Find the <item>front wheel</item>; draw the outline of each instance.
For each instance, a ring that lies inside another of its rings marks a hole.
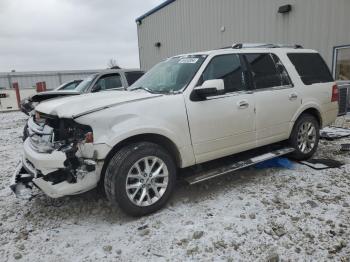
[[[289,141],[290,144],[295,150],[291,155],[292,158],[296,160],[305,160],[311,158],[317,149],[319,141],[319,128],[320,130],[319,124],[317,120],[314,116],[307,114],[302,114],[295,123]]]
[[[133,216],[142,216],[156,211],[165,205],[170,197],[174,187],[176,178],[176,167],[173,158],[167,151],[157,144],[146,142],[142,142],[129,145],[118,151],[110,161],[107,166],[104,183],[107,197],[112,203],[119,206],[126,213]]]

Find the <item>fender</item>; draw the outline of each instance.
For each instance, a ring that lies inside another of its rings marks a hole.
[[[307,110],[312,109],[316,110],[319,114],[320,120],[320,126],[322,126],[322,112],[320,107],[317,103],[313,101],[309,101],[301,106],[294,115],[290,123],[289,133],[288,135],[289,137],[291,133],[294,126],[294,124],[296,121],[300,116],[303,113]]]
[[[318,111],[319,113],[320,118],[322,124],[322,112],[320,107],[317,103],[313,102],[310,101],[310,102],[303,104],[297,111],[294,115],[291,122],[295,122],[303,112],[309,109],[314,109]]]
[[[114,118],[110,118],[110,125],[103,125],[99,122],[104,120],[102,118],[94,122],[91,126],[95,135],[96,134],[97,139],[95,142],[95,147],[99,152],[99,159],[104,159],[111,150],[120,143],[130,138],[141,135],[158,135],[166,138],[171,141],[179,153],[181,167],[188,166],[195,164],[195,159],[187,123],[171,118],[168,120],[163,118],[159,118],[148,116],[147,117],[134,114],[128,114],[126,115],[115,116]]]
[[[151,125],[152,121],[149,125],[139,125],[133,124],[128,121],[122,124],[119,123],[116,127],[119,131],[118,133],[114,133],[114,136],[105,143],[112,148],[113,148],[120,143],[125,140],[139,135],[157,135],[162,136],[170,140],[176,147],[179,154],[180,159],[181,167],[189,166],[195,164],[195,159],[193,150],[190,142],[190,138],[182,137],[178,135],[182,133],[176,132],[176,128],[169,128],[169,123],[167,126],[163,125]],[[136,118],[133,122],[138,122]],[[125,129],[123,127],[125,123]],[[135,128],[129,128],[133,126]],[[184,140],[188,140],[187,142]]]

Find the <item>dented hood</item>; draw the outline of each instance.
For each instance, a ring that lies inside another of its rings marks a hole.
[[[142,100],[149,99],[160,96],[159,94],[152,94],[142,90],[135,91],[106,91],[98,93],[92,93],[75,96],[66,97],[42,102],[34,109],[37,111],[46,114],[58,116],[60,118],[75,118],[91,113],[122,104],[129,103]]]
[[[49,91],[38,93],[32,96],[30,100],[33,102],[41,102],[45,100],[51,99],[59,97],[76,95],[80,95],[82,93],[72,90],[68,91]]]

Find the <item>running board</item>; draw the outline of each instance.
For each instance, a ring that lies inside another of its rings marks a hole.
[[[221,167],[205,171],[199,173],[188,177],[185,180],[191,185],[199,183],[219,176],[234,172],[235,171],[254,165],[258,163],[278,157],[291,153],[296,149],[293,148],[284,148],[276,150],[270,152],[252,157],[245,160],[240,161],[230,164],[222,166]]]

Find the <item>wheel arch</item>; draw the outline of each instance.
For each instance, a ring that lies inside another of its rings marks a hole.
[[[316,107],[311,106],[303,109],[299,111],[293,119],[292,123],[293,123],[290,128],[289,134],[289,138],[290,137],[294,128],[294,126],[296,122],[302,115],[307,114],[314,116],[318,122],[321,129],[323,123],[322,118],[322,116],[319,109]]]
[[[111,159],[115,154],[118,151],[123,147],[128,144],[140,142],[151,142],[159,145],[169,152],[174,159],[176,166],[177,167],[181,167],[182,161],[181,155],[179,150],[174,142],[168,138],[162,135],[158,134],[151,133],[147,133],[145,134],[141,134],[132,136],[125,139],[116,144],[109,152],[104,160],[104,163],[101,172],[101,177],[100,182],[102,182],[103,183],[105,172],[107,168],[108,164]]]
[[[308,108],[303,111],[302,112],[297,118],[297,119],[301,117],[300,116],[304,114],[308,114],[314,116],[318,122],[320,127],[322,126],[322,117],[320,111],[314,107],[309,107],[311,108]]]

